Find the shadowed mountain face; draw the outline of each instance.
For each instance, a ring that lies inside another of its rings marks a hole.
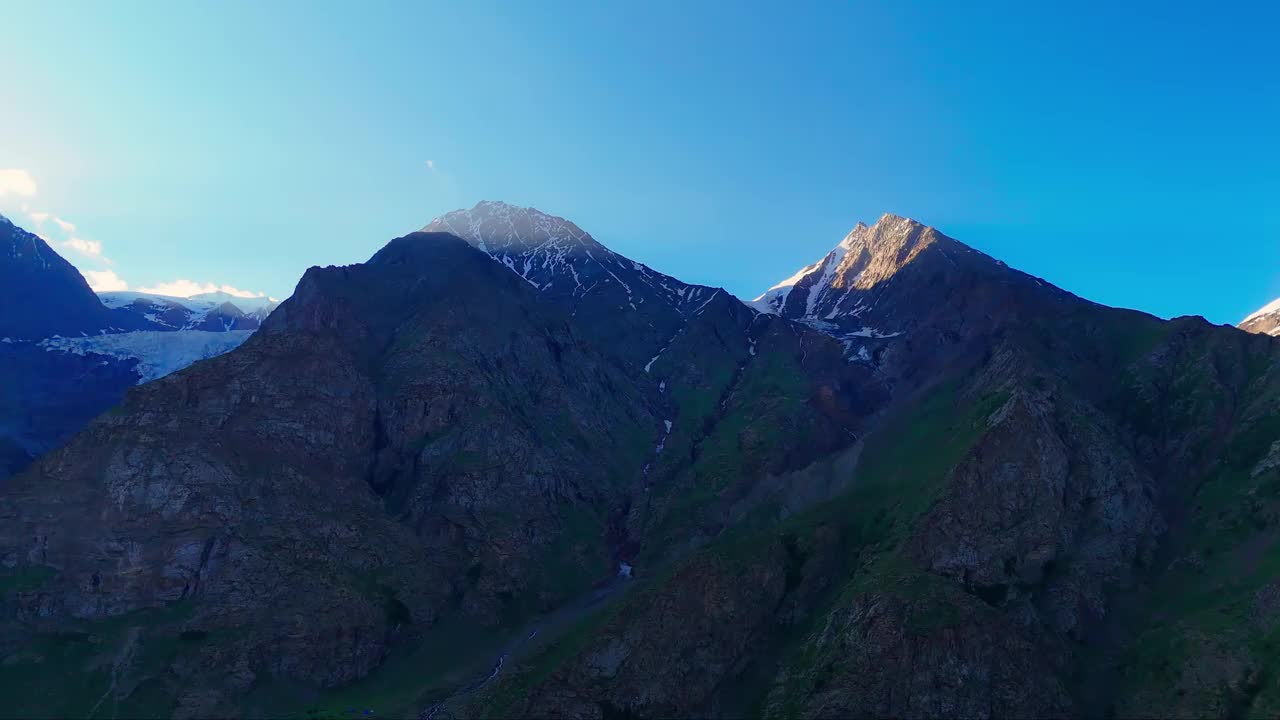
[[[1280,700],[1269,679],[1280,663],[1273,639],[1280,431],[1280,346],[1270,337],[1097,306],[1031,278],[912,221],[890,216],[855,230],[830,257],[749,308],[721,291],[684,285],[611,253],[567,221],[494,202],[433,221],[433,230],[396,239],[363,265],[309,270],[293,294],[240,349],[134,390],[120,407],[0,489],[0,653],[13,713],[213,716],[363,713],[465,717],[876,716],[1234,716],[1274,714]]]
[[[146,321],[129,314],[112,311],[104,307],[76,269],[54,251],[39,237],[16,226],[0,215],[0,337],[15,340],[38,340],[57,334],[75,336],[113,330],[143,329],[150,325]]]
[[[129,387],[138,382],[132,363],[113,361],[107,358],[49,351],[30,344],[0,343],[0,481],[24,467],[32,460],[86,425],[97,415],[120,401]]]

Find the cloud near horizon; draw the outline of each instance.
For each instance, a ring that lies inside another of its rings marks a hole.
[[[82,270],[81,272],[91,289],[97,292],[123,291],[128,290],[128,284],[112,270],[95,271],[93,270]]]
[[[220,285],[210,282],[200,283],[184,278],[179,278],[172,281],[158,283],[154,285],[136,288],[138,292],[176,297],[189,297],[205,293],[222,292],[235,297],[246,298],[256,298],[265,297],[265,293],[243,290],[227,284]]]
[[[73,262],[94,292],[126,291],[130,289],[129,283],[114,270],[107,267],[115,264],[113,260],[105,255],[102,241],[81,238],[77,233],[77,225],[51,212],[30,208],[25,199],[37,195],[37,183],[27,170],[11,168],[0,168],[0,197],[12,195],[23,199],[13,207],[30,218],[32,231],[61,253],[72,252],[88,261],[89,268]],[[182,277],[171,281],[135,288],[139,292],[177,297],[190,297],[194,295],[217,292],[241,298],[266,298],[265,293],[246,290],[227,284],[208,282],[196,282]]]
[[[108,264],[112,264],[112,260],[102,255],[102,246],[101,242],[93,240],[86,240],[76,237],[72,237],[64,241],[57,241],[56,243],[59,247],[72,250],[82,255],[98,259]]]

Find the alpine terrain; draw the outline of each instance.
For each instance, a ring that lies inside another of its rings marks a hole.
[[[293,293],[236,349],[139,386],[76,435],[0,485],[0,687],[10,715],[156,717],[1237,717],[1280,714],[1280,340],[1188,317],[1169,321],[1085,301],[912,220],[891,215],[853,229],[828,255],[746,304],[720,289],[686,284],[609,250],[571,222],[530,209],[486,201],[391,241],[360,265],[308,269]]]

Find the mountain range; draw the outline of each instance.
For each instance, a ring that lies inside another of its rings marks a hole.
[[[891,215],[855,228],[828,254],[747,304],[718,288],[686,284],[609,250],[571,222],[530,209],[489,202],[444,215],[353,266],[313,268],[238,348],[138,386],[70,439],[0,485],[0,687],[13,715],[392,717],[1245,717],[1280,713],[1280,339],[1187,317],[1169,320],[1095,304],[1010,267],[916,221]],[[90,333],[163,318],[172,329],[203,321],[149,298],[90,303],[77,288],[78,305],[55,304],[58,333]],[[21,261],[77,289],[70,274],[24,234]],[[48,330],[9,320],[29,351]]]
[[[267,297],[240,297],[217,291],[179,298],[138,292],[117,291],[98,293],[99,299],[108,308],[125,310],[150,322],[156,329],[179,330],[200,330],[216,332],[227,332],[235,330],[256,330],[279,302]]]

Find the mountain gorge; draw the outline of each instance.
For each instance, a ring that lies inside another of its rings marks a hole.
[[[856,228],[825,258],[745,305],[722,289],[688,285],[610,251],[568,220],[487,201],[392,241],[359,266],[314,268],[238,349],[140,386],[75,437],[0,486],[0,683],[18,715],[212,716],[633,717],[1255,716],[1279,712],[1276,567],[1280,559],[1280,341],[1187,317],[1170,321],[1086,302],[914,221],[890,215]]]

